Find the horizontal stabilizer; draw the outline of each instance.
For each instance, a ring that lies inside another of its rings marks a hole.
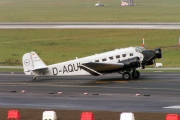
[[[40,66],[38,67],[37,67],[33,69],[32,70],[32,71],[37,70],[41,70],[49,68],[46,66],[41,66],[43,67]]]

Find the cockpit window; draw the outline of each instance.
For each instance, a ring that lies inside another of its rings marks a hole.
[[[143,53],[141,52],[145,50],[145,48],[144,47],[135,47],[136,52]]]

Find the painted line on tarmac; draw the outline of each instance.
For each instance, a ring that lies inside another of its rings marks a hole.
[[[163,107],[161,108],[172,109],[180,109],[180,105],[174,105],[176,106],[171,106]]]

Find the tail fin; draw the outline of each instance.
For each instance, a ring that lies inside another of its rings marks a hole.
[[[31,72],[37,70],[46,69],[47,68],[46,64],[42,61],[40,57],[34,52],[32,52],[24,54],[22,59],[23,63],[24,72],[26,75],[30,75],[33,73]]]

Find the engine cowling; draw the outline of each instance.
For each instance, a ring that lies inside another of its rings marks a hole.
[[[121,61],[120,62],[120,63],[124,63],[124,67],[122,68],[123,70],[135,68],[140,67],[140,63],[139,59],[140,61],[139,57],[133,57],[135,58],[131,58]]]
[[[160,48],[158,48],[154,50],[156,58],[160,59],[161,57],[162,59],[162,52]]]
[[[162,52],[160,48],[156,48],[158,49],[153,50],[155,51],[151,50],[146,50],[142,51],[142,53],[144,57],[143,61],[142,62],[142,63],[143,69],[145,65],[153,65],[155,63],[155,59],[159,59],[162,58]]]

